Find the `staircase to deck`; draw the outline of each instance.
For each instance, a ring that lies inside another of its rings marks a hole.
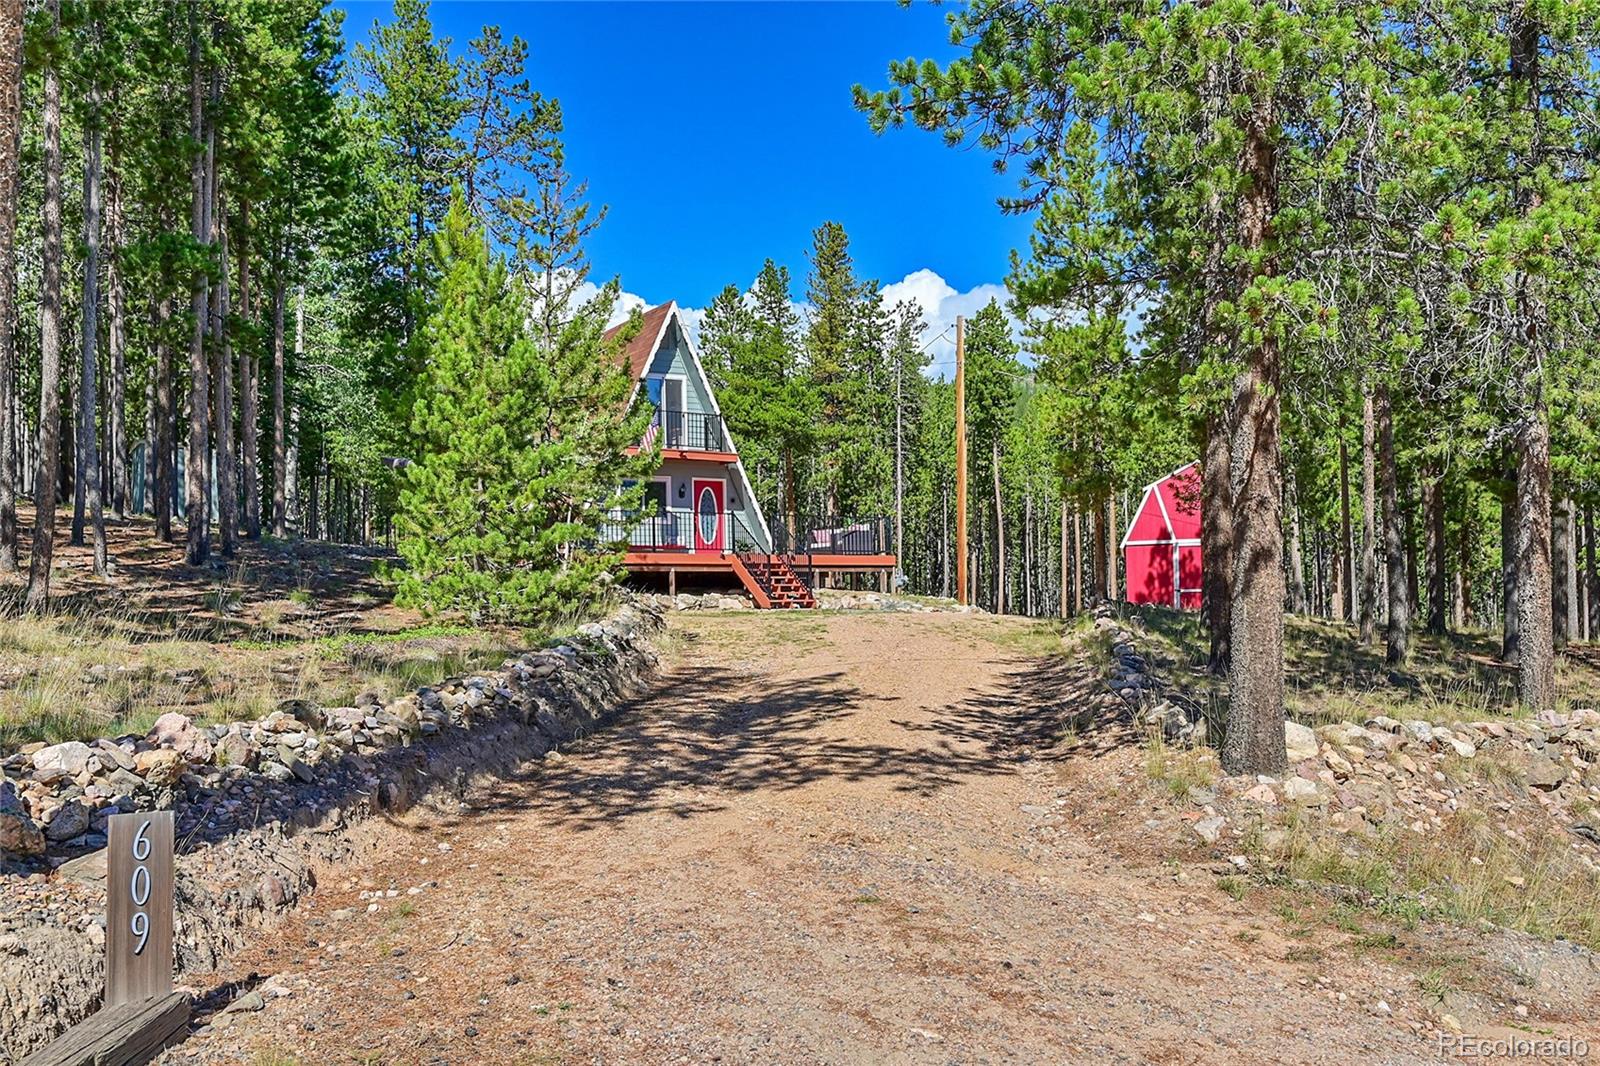
[[[784,556],[751,552],[735,554],[735,569],[758,608],[793,609],[812,609],[818,605],[810,587]]]

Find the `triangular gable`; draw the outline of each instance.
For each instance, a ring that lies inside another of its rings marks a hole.
[[[1181,544],[1198,543],[1200,538],[1199,463],[1190,463],[1145,487],[1140,506],[1121,543],[1124,548],[1132,544],[1150,544],[1176,541]]]
[[[670,301],[645,313],[644,327],[625,350],[634,382],[627,406],[632,407],[647,369],[660,349],[669,325],[676,323],[686,351],[686,367],[704,396],[708,398],[713,412],[722,423],[729,450],[736,454],[734,471],[744,498],[749,501],[755,513],[757,525],[754,535],[764,540],[763,549],[772,551],[771,537],[758,496],[753,491],[735,443],[723,417],[715,392],[712,388],[692,339],[684,327],[675,301]],[[639,340],[646,335],[652,337],[640,356]],[[621,329],[620,325],[606,332],[610,335]]]

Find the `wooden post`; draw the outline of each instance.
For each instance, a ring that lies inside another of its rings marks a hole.
[[[967,454],[964,369],[964,317],[956,318],[956,369],[955,392],[956,455],[957,565],[958,604],[969,604],[967,517]]]
[[[166,995],[172,991],[173,961],[173,867],[174,821],[171,811],[115,815],[107,821],[107,946],[105,1006],[110,1007]]]

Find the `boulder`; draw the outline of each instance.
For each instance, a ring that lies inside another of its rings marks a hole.
[[[55,809],[44,817],[44,834],[49,841],[62,842],[80,836],[89,830],[91,813],[85,805],[77,800],[71,800]]]
[[[134,758],[136,772],[143,777],[149,786],[154,789],[172,787],[178,783],[186,769],[185,758],[175,750],[159,748],[153,750],[137,753]]]
[[[25,808],[11,783],[0,778],[0,851],[22,856],[42,855],[46,847],[44,835],[29,817]]]
[[[148,737],[149,741],[159,747],[173,750],[186,759],[198,762],[209,762],[213,755],[213,745],[204,732],[187,716],[177,712],[168,712],[157,719]]]
[[[1512,766],[1523,778],[1528,787],[1548,791],[1558,788],[1567,776],[1567,769],[1564,765],[1536,752],[1525,752],[1512,761]]]
[[[1286,801],[1310,805],[1319,805],[1327,802],[1327,797],[1317,787],[1313,782],[1301,777],[1291,777],[1285,780],[1283,787],[1284,797]]]
[[[45,747],[35,752],[32,757],[34,771],[50,776],[76,776],[84,771],[93,751],[87,744],[75,741],[71,741]]]
[[[242,766],[248,768],[254,768],[257,755],[255,747],[239,731],[230,731],[222,736],[215,744],[215,761],[218,766]]]
[[[1306,759],[1314,758],[1318,755],[1319,745],[1317,737],[1311,728],[1293,721],[1286,721],[1284,729],[1287,758],[1290,763],[1296,763]]]

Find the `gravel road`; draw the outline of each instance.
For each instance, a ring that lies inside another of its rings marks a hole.
[[[312,902],[223,974],[242,1004],[166,1057],[175,1063],[1007,1063],[1438,1062],[1437,1052],[1395,1017],[1377,1017],[1364,994],[1340,1000],[1259,929],[1261,915],[1221,893],[1204,865],[1177,877],[1170,865],[1114,856],[1069,820],[1071,772],[1042,754],[1053,720],[1096,683],[1088,665],[1041,654],[1040,633],[1027,623],[945,614],[700,614],[675,616],[658,685],[609,730],[449,814],[418,812],[387,827],[377,860],[327,872]],[[1342,962],[1341,987],[1378,989],[1414,981],[1377,961]]]

